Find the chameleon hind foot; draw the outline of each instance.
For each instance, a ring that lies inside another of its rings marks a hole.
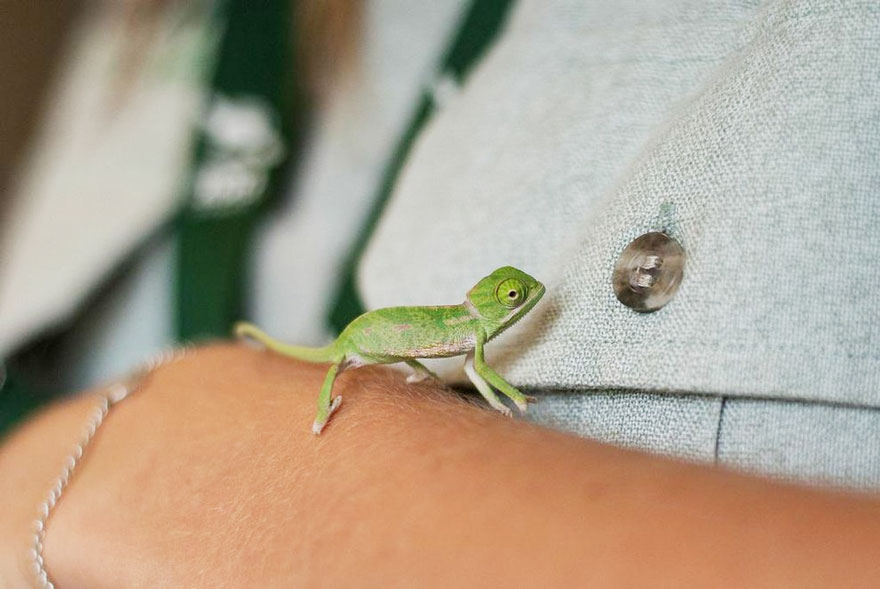
[[[341,404],[342,400],[342,395],[337,395],[332,401],[327,411],[325,412],[320,411],[313,424],[312,431],[314,435],[320,435],[332,415],[338,408]]]
[[[440,379],[436,374],[421,363],[413,359],[409,359],[404,362],[413,369],[413,373],[407,376],[406,381],[408,384],[422,382],[426,380],[430,380],[439,381]]]
[[[414,373],[406,376],[406,383],[411,384],[418,383],[434,379],[433,377],[420,373]]]

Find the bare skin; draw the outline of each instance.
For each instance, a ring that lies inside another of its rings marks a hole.
[[[313,392],[323,379],[327,366],[304,364],[241,346],[213,346],[157,371],[144,389],[114,408],[51,520],[45,547],[48,569],[62,587],[177,586],[617,586],[872,586],[880,576],[880,498],[805,489],[618,449],[526,424],[462,401],[433,383],[407,384],[403,374],[371,367],[341,375],[336,385],[346,397],[345,418],[332,423],[333,435],[315,438],[305,426],[313,420]],[[42,495],[81,428],[94,399],[86,395],[50,408],[3,442],[0,455],[0,587],[30,586],[26,556],[29,526]]]

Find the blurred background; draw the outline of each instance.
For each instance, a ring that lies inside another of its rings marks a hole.
[[[478,2],[484,9],[467,12],[465,2],[327,0],[323,2],[216,0],[68,0],[50,4],[5,0],[0,7],[0,59],[5,91],[0,104],[0,360],[0,433],[47,400],[118,377],[154,351],[173,343],[227,337],[233,321],[246,317],[271,325],[273,333],[306,344],[322,344],[362,308],[353,285],[353,268],[412,137],[432,105],[427,96],[438,70],[453,64],[462,74],[498,28],[510,2]],[[459,39],[462,21],[470,22],[483,40]]]

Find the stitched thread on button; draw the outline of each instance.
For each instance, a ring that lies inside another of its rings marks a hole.
[[[663,232],[649,232],[633,240],[622,252],[615,267],[613,279],[613,286],[617,297],[620,302],[638,312],[653,312],[665,306],[674,296],[682,279],[685,254],[680,244],[673,238]]]

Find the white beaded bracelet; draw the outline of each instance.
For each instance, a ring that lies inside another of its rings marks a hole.
[[[54,584],[48,575],[43,556],[43,544],[49,519],[57,503],[70,481],[75,469],[92,439],[112,407],[137,390],[147,376],[160,366],[176,361],[188,353],[188,346],[164,351],[143,364],[123,380],[110,385],[100,397],[98,405],[91,413],[81,439],[70,454],[65,457],[60,475],[56,478],[45,500],[40,504],[37,517],[33,525],[32,545],[30,551],[32,566],[38,586],[45,588],[54,588]]]

